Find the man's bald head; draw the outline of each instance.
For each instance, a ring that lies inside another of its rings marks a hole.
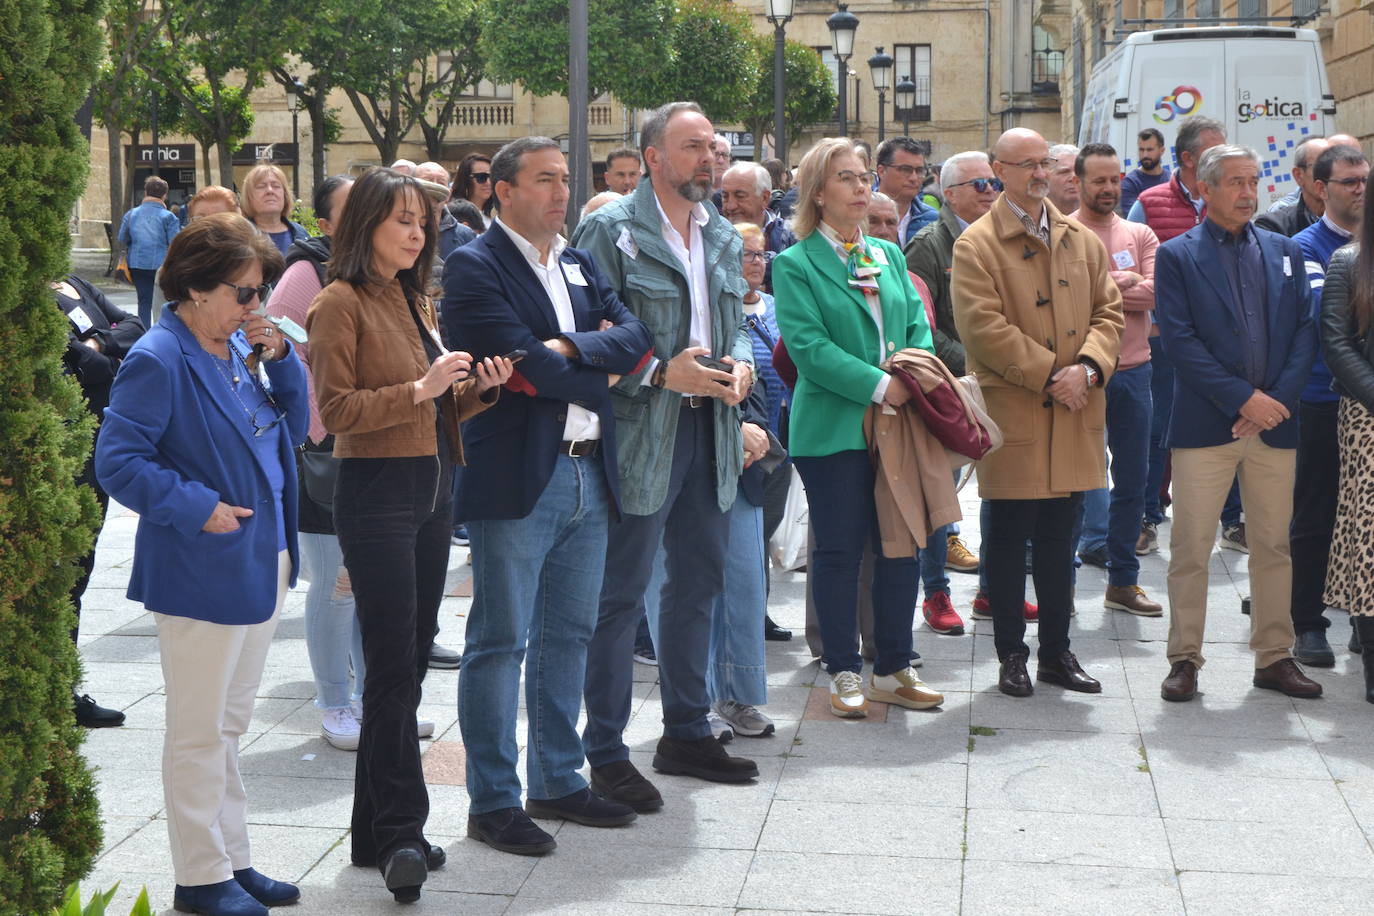
[[[414,177],[448,186],[451,180],[449,172],[439,163],[431,161],[427,161],[415,166]]]
[[[1020,162],[1027,158],[1026,151],[1037,149],[1043,151],[1036,157],[1045,159],[1048,155],[1049,144],[1037,131],[1026,128],[1012,128],[1000,135],[993,148],[994,159],[1012,162]]]
[[[1349,134],[1340,133],[1331,135],[1326,138],[1329,146],[1349,146],[1360,150],[1360,144],[1357,138]]]
[[[1049,156],[1049,145],[1041,135],[1027,128],[1014,128],[1003,133],[994,146],[993,172],[1003,183],[1005,194],[1010,200],[1033,216],[1038,216],[1050,188],[1050,175],[1056,163]]]

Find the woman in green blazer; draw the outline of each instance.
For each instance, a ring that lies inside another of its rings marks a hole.
[[[877,545],[873,466],[862,429],[864,413],[872,404],[902,405],[910,395],[879,366],[894,353],[907,348],[934,349],[922,302],[907,276],[904,257],[897,245],[862,234],[873,179],[847,138],[823,139],[803,159],[798,170],[799,195],[793,229],[800,241],[774,258],[773,276],[778,324],[798,373],[789,428],[789,448],[806,487],[815,542],[809,573],[823,644],[823,663],[831,676],[831,709],[838,717],[865,717],[869,699],[918,709],[940,705],[943,696],[922,683],[911,665],[914,610],[918,594],[919,567],[915,557],[885,558]],[[872,542],[877,556],[872,586],[877,654],[870,681],[865,686],[855,638],[859,567],[864,545]]]

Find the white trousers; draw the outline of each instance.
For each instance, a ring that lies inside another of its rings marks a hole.
[[[166,693],[166,726],[162,765],[162,776],[172,858],[177,884],[185,886],[213,884],[232,879],[232,871],[250,867],[250,849],[246,825],[246,797],[238,767],[239,738],[247,731],[270,644],[287,594],[290,571],[290,554],[283,550],[278,557],[276,605],[269,620],[254,625],[226,625],[177,616],[155,614]]]

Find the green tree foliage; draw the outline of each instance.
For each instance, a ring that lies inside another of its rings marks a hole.
[[[651,107],[671,101],[688,99],[698,102],[711,120],[724,123],[737,123],[748,113],[750,92],[758,82],[760,67],[758,46],[750,15],[730,0],[679,0],[669,29],[671,52],[664,66],[641,79],[642,90],[653,97],[644,107]]]
[[[653,107],[663,102],[652,85],[671,53],[669,28],[673,15],[673,0],[589,0],[588,74],[589,98],[610,91],[626,104],[635,107]],[[480,50],[487,61],[490,77],[505,82],[519,82],[537,96],[568,95],[569,3],[565,0],[485,0],[480,9],[481,34]]]
[[[815,49],[788,39],[784,47],[784,77],[785,81],[784,112],[789,148],[799,142],[803,130],[812,125],[832,119],[838,102],[833,82],[833,75]],[[749,98],[746,112],[741,119],[756,138],[772,137],[774,122],[774,42],[771,36],[755,35],[754,41],[762,62],[758,79]],[[756,140],[755,150],[763,145]]]
[[[74,722],[71,693],[79,663],[68,633],[75,621],[67,594],[77,573],[73,560],[88,549],[98,521],[93,493],[73,483],[91,444],[92,426],[76,386],[63,374],[64,318],[54,306],[49,282],[68,272],[67,218],[85,183],[89,151],[73,119],[92,83],[101,54],[103,0],[0,0],[4,37],[0,46],[0,318],[0,516],[0,915],[31,916],[58,904],[64,888],[88,871],[102,839],[91,773],[79,750],[80,736]]]
[[[202,83],[181,87],[174,96],[177,101],[185,103],[178,106],[176,120],[163,129],[191,136],[198,141],[202,155],[206,184],[212,183],[210,149],[217,144],[231,157],[251,132],[255,119],[247,93],[237,86],[222,86],[217,96],[211,84]]]

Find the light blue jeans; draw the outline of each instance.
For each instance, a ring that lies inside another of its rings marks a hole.
[[[738,491],[729,514],[729,532],[724,575],[725,589],[717,598],[712,610],[707,688],[712,702],[731,700],[745,705],[762,706],[767,703],[767,677],[763,631],[767,600],[762,507],[753,505]],[[658,646],[658,621],[661,593],[666,576],[665,553],[661,544],[654,559],[654,572],[645,596],[646,610],[654,641]]]
[[[316,707],[326,710],[349,707],[350,701],[361,699],[365,672],[360,631],[352,592],[337,536],[302,532],[298,535],[301,554],[301,577],[309,581],[305,604],[306,645],[317,688]]]
[[[587,648],[597,625],[609,526],[610,498],[600,457],[580,458],[559,455],[549,481],[529,515],[521,519],[468,520],[473,560],[474,597],[468,621],[458,692],[459,721],[466,752],[466,769],[471,815],[521,806],[516,727],[522,662],[528,723],[527,787],[529,799],[558,799],[587,788],[579,772],[585,756],[577,727],[586,675]]]

